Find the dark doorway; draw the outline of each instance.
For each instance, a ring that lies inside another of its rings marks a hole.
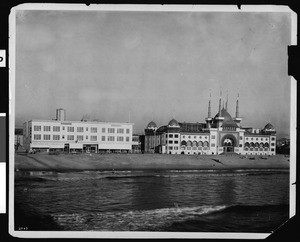
[[[230,137],[228,137],[224,139],[223,144],[223,152],[225,153],[229,153],[234,152],[234,140]]]
[[[65,144],[64,147],[64,152],[68,152],[69,154],[70,148],[69,144]]]

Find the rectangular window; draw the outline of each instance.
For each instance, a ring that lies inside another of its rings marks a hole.
[[[178,144],[178,140],[176,140],[175,139],[174,144]]]
[[[67,128],[67,132],[74,132],[74,127],[72,127],[68,126]]]
[[[171,146],[167,147],[170,149],[168,150],[173,150],[173,147]]]
[[[275,146],[275,143],[273,142],[272,141],[271,146]]]
[[[62,135],[62,139],[65,139],[65,137],[66,136]]]
[[[83,141],[83,135],[77,135],[77,141]]]
[[[67,135],[67,140],[74,140],[74,135]]]
[[[169,134],[169,138],[173,138],[173,134]]]
[[[102,133],[105,133],[106,132],[104,127],[103,129],[102,127]]]
[[[50,140],[50,135],[44,135],[43,138],[45,140]]]
[[[108,136],[108,141],[114,141],[114,136]]]
[[[243,138],[244,137],[240,136],[240,140],[243,140]]]
[[[115,129],[113,128],[108,128],[108,133],[114,133],[115,131]]]
[[[34,140],[41,140],[41,134],[34,134]]]
[[[102,141],[105,141],[105,136],[102,136]]]
[[[175,145],[174,150],[178,150],[178,147],[176,146]]]
[[[239,147],[242,147],[242,144],[239,144]]]
[[[53,135],[53,140],[60,140],[60,135]]]
[[[213,135],[212,134],[211,139],[215,139],[215,135]]]
[[[168,144],[169,142],[169,144],[173,144],[173,140],[169,140]]]
[[[129,142],[129,137],[126,137],[126,142]]]
[[[91,136],[90,139],[92,141],[97,141],[97,136]]]
[[[56,132],[60,132],[60,126],[53,126],[53,131]]]
[[[213,143],[212,142],[211,147],[215,147],[215,144]]]
[[[178,134],[175,134],[174,137],[177,138],[178,138]]]
[[[88,139],[88,136],[86,134],[86,139]]]
[[[34,127],[34,131],[41,131],[41,126],[39,126],[35,125]]]
[[[97,128],[95,127],[91,127],[91,133],[97,133]]]
[[[44,131],[48,132],[51,131],[51,126],[44,126]]]
[[[82,127],[77,127],[77,132],[83,132],[84,130],[84,128]]]
[[[120,128],[118,128],[117,131],[117,133],[122,133],[123,134],[124,133],[124,129]]]
[[[130,129],[126,129],[126,133],[129,134],[130,133]]]
[[[86,131],[88,131],[88,127],[86,127]]]
[[[275,151],[275,149],[273,148],[271,148],[271,151]]]
[[[124,141],[124,137],[120,136],[118,136],[117,139],[117,141],[122,141],[123,142]]]

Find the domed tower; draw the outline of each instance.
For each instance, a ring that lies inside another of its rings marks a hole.
[[[176,128],[180,128],[179,124],[174,118],[168,123],[168,127]]]
[[[153,121],[151,121],[147,126],[145,130],[145,140],[144,149],[146,153],[153,153],[155,152],[156,142],[156,134],[157,126],[155,122]]]
[[[276,134],[276,131],[274,127],[271,123],[267,123],[269,124],[266,124],[263,130],[264,133],[269,134]]]
[[[152,121],[147,125],[146,129],[152,130],[156,131],[157,127],[156,123],[153,121]]]

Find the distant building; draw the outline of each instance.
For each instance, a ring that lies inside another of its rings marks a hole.
[[[49,151],[53,150],[70,152],[74,151],[79,152],[131,152],[132,148],[132,137],[133,123],[120,123],[108,122],[86,121],[64,121],[65,112],[58,111],[57,114],[56,120],[31,120],[24,123],[23,131],[24,139],[24,146],[27,151],[34,149],[37,151]]]
[[[228,99],[226,102],[226,107],[221,108],[221,97],[219,100],[219,111],[213,118],[211,115],[211,100],[209,100],[208,107],[208,116],[205,123],[196,123],[178,122],[173,118],[169,123],[158,128],[154,121],[150,121],[145,130],[145,134],[144,149],[146,153],[177,154],[212,154],[235,153],[245,155],[275,155],[276,151],[276,132],[273,126],[269,122],[263,129],[243,128],[241,124],[242,119],[239,115],[239,100],[236,101],[236,113],[234,118],[228,113],[227,108]]]
[[[279,154],[290,154],[290,139],[286,138],[280,138],[282,139],[278,139],[276,143],[276,152]]]
[[[135,133],[132,137],[132,153],[141,153],[141,144],[140,135],[137,135]]]
[[[23,129],[21,128],[16,128],[15,130],[15,134],[14,138],[15,137],[14,141],[15,149],[16,151],[22,148],[23,146]]]

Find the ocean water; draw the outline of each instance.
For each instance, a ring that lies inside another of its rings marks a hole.
[[[17,172],[15,177],[15,230],[84,231],[161,231],[184,232],[261,232],[266,233],[274,231],[289,218],[289,170],[268,170],[215,170],[203,171],[199,170],[181,171],[176,170],[158,171],[94,171],[59,173],[55,172]]]

